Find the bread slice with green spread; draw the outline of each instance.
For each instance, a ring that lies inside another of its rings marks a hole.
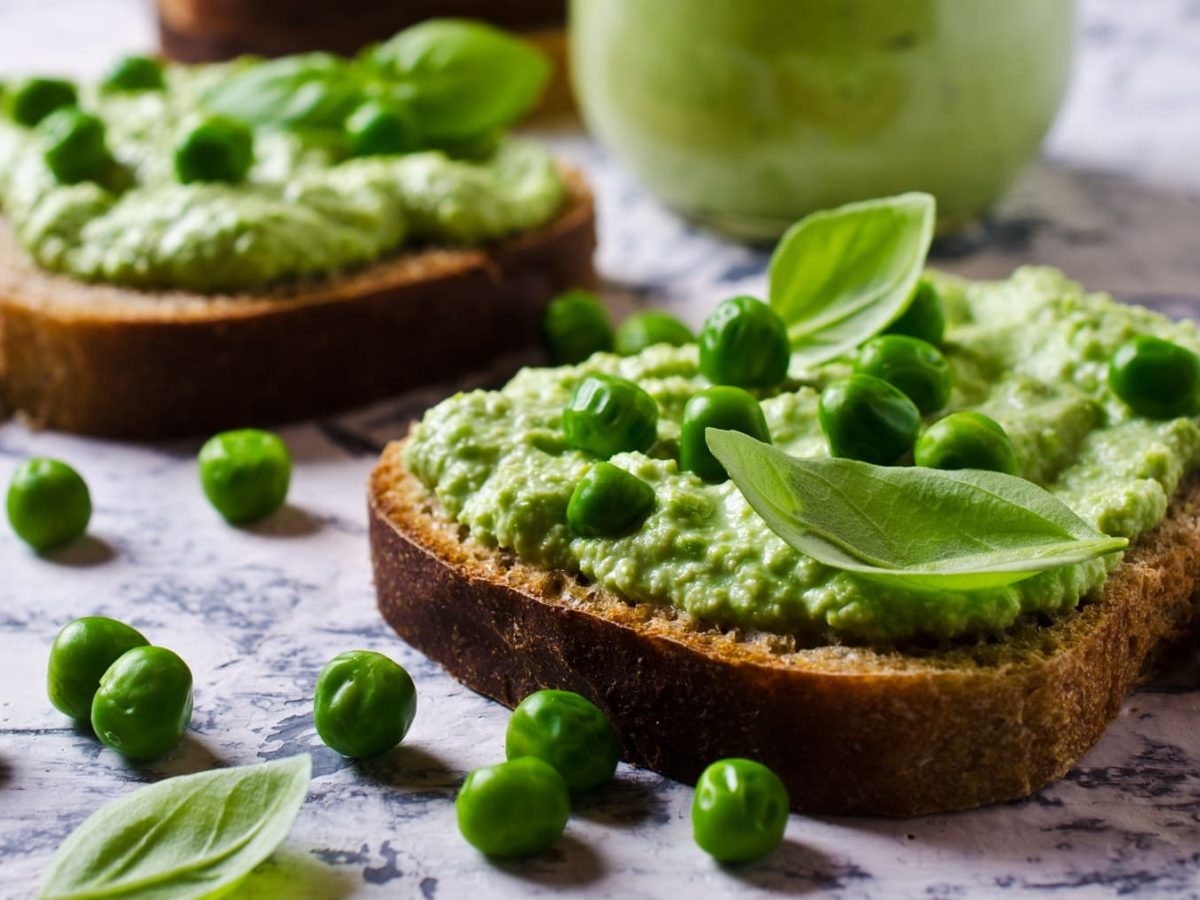
[[[492,357],[536,343],[540,311],[556,293],[593,282],[594,216],[591,195],[581,174],[561,166],[544,146],[504,134],[504,128],[536,102],[550,68],[529,45],[478,23],[429,21],[349,59],[322,54],[187,67],[136,57],[123,60],[96,86],[33,78],[0,84],[0,406],[44,427],[123,438],[161,437],[321,414],[477,368]]]
[[[1200,351],[1197,329],[1080,289],[1053,269],[1022,269],[1004,283],[939,282],[950,323],[941,348],[955,379],[947,410],[980,410],[1002,424],[1017,453],[1022,482],[1038,484],[1096,531],[1131,539],[1128,552],[1056,566],[1021,580],[998,578],[982,587],[911,588],[814,561],[771,530],[732,481],[709,483],[679,468],[680,419],[685,400],[704,386],[694,346],[649,348],[636,357],[595,356],[576,367],[525,370],[501,391],[461,394],[432,409],[407,437],[387,448],[369,484],[370,534],[379,607],[396,632],[471,687],[512,707],[531,691],[548,686],[579,691],[602,707],[618,728],[626,759],[688,782],[721,756],[754,757],[782,776],[797,810],[913,816],[1022,797],[1064,774],[1093,745],[1155,655],[1196,631],[1200,579],[1200,420],[1192,415],[1150,420],[1114,396],[1104,376],[1113,350],[1135,335],[1154,335]],[[657,441],[645,452],[618,452],[609,462],[646,481],[656,494],[653,511],[630,531],[605,538],[573,534],[564,517],[568,498],[595,459],[562,438],[562,409],[581,378],[601,371],[640,384],[659,406]],[[804,346],[795,343],[791,378],[758,393],[774,445],[793,457],[824,457],[829,453],[816,412],[821,389],[849,371],[842,358],[797,368]],[[891,534],[898,546],[921,536],[912,518]],[[881,508],[880,528],[899,519]]]
[[[560,291],[594,282],[594,207],[583,177],[567,173],[567,195],[559,214],[542,228],[481,247],[441,247],[399,254],[355,273],[247,293],[215,295],[181,291],[148,291],[82,282],[38,269],[0,224],[0,413],[19,416],[38,427],[133,440],[199,434],[229,427],[285,421],[343,409],[469,371],[505,353],[536,344],[541,310]]]

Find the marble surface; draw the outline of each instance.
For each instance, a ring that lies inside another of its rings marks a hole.
[[[26,455],[52,455],[74,461],[91,484],[96,511],[88,538],[45,559],[32,556],[8,533],[0,538],[0,898],[31,896],[51,851],[92,809],[136,786],[169,775],[311,752],[315,763],[310,796],[285,847],[253,876],[242,894],[253,897],[520,897],[554,893],[622,897],[808,894],[850,898],[997,896],[1022,891],[1080,896],[1200,896],[1200,669],[1194,660],[1132,695],[1097,747],[1065,778],[1026,800],[966,813],[903,821],[792,816],[783,848],[760,865],[728,871],[711,863],[690,841],[690,789],[623,765],[610,788],[579,803],[561,844],[542,858],[518,864],[489,865],[458,837],[451,799],[465,771],[501,758],[506,711],[464,689],[393,636],[375,612],[366,548],[363,485],[377,448],[451,387],[441,386],[365,410],[281,430],[297,459],[290,504],[267,523],[240,531],[223,526],[197,489],[192,442],[129,446],[0,426],[0,483]],[[1182,316],[1200,314],[1200,4],[1193,0],[1083,0],[1079,62],[1071,95],[1039,163],[989,223],[938,248],[937,265],[977,275],[1000,275],[1024,261],[1059,263],[1086,283]],[[68,723],[46,703],[43,683],[47,648],[60,624],[85,613],[121,617],[186,658],[196,675],[196,710],[188,737],[168,759],[134,767]],[[652,202],[586,139],[557,134],[558,149],[588,168],[601,200],[601,264],[617,309],[661,300],[695,323],[722,295],[761,287],[765,255],[697,232]],[[312,728],[310,698],[316,673],[328,657],[355,646],[389,652],[410,670],[419,688],[419,711],[408,741],[382,761],[353,765],[320,745]],[[0,67],[93,72],[120,49],[149,44],[144,7],[126,0],[0,0]]]

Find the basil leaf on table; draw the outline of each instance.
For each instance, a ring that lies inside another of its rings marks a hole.
[[[365,60],[377,67],[383,79],[395,82],[395,96],[404,99],[420,133],[432,143],[465,141],[514,122],[538,101],[552,69],[546,57],[526,42],[487,25],[466,20],[436,19],[409,28],[370,51]]]
[[[814,213],[792,226],[777,245],[769,265],[769,303],[787,324],[794,359],[810,367],[844,354],[878,333],[906,310],[920,277],[935,228],[935,201],[931,195],[917,192],[851,204],[833,210]]]
[[[311,758],[306,754],[272,762],[169,778],[140,789],[106,805],[86,819],[59,847],[43,880],[39,898],[191,898],[207,896],[238,881],[269,856],[286,837],[304,799],[311,774]]]
[[[1124,549],[1129,541],[1097,532],[1054,496],[1026,479],[989,471],[876,466],[850,459],[796,458],[738,432],[707,429],[707,444],[755,511],[786,543],[821,563],[904,587],[937,590],[968,590],[998,587],[1017,582],[1044,570],[1075,563]]]

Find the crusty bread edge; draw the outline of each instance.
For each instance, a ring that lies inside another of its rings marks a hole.
[[[559,216],[541,228],[479,248],[409,250],[355,273],[252,296],[212,296],[174,292],[155,294],[87,284],[38,270],[6,242],[0,284],[0,405],[6,415],[20,414],[35,426],[116,438],[159,438],[298,419],[356,405],[474,370],[499,355],[536,344],[541,310],[558,291],[596,282],[592,260],[596,243],[593,198],[581,174],[566,169],[568,195]]]
[[[684,615],[648,605],[633,605],[560,572],[543,571],[476,543],[440,512],[436,501],[403,465],[401,442],[388,445],[369,482],[369,531],[379,609],[399,635],[467,685],[511,707],[532,691],[546,686],[578,691],[600,705],[620,732],[625,760],[692,784],[707,763],[729,755],[757,758],[781,774],[797,811],[905,816],[961,809],[1023,797],[1066,773],[1099,738],[1154,651],[1186,635],[1200,616],[1195,593],[1200,580],[1200,479],[1180,489],[1163,524],[1138,541],[1109,579],[1100,597],[1054,623],[1025,622],[1004,641],[945,651],[920,653],[848,647],[795,648],[778,639],[700,628]]]

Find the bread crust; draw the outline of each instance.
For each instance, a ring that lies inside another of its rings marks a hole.
[[[581,175],[567,171],[568,196],[558,217],[539,229],[479,248],[409,250],[355,273],[246,296],[214,296],[176,292],[153,293],[84,283],[37,269],[6,232],[0,231],[0,404],[7,415],[22,414],[35,426],[109,437],[141,439],[200,434],[222,428],[280,422],[345,408],[469,371],[502,354],[536,344],[541,310],[558,291],[595,284],[593,198]]]
[[[402,29],[432,17],[447,16],[488,20],[502,27],[520,31],[562,29],[565,16],[565,0],[507,0],[500,4],[487,0],[401,0],[384,4],[376,0],[342,0],[338,4],[325,0],[156,0],[161,46],[165,57],[185,63],[228,59],[246,52],[274,56],[314,50],[326,50],[351,55],[370,41],[386,39]]]
[[[1022,621],[1000,640],[939,648],[798,647],[791,639],[702,628],[683,614],[646,604],[635,605],[563,573],[536,569],[503,552],[479,546],[441,512],[436,501],[403,465],[401,442],[387,447],[369,482],[369,531],[379,609],[398,634],[470,687],[511,707],[533,690],[549,687],[578,691],[602,707],[620,733],[625,760],[692,784],[708,763],[727,756],[754,757],[774,769],[786,783],[794,809],[820,813],[906,816],[962,809],[1023,797],[1066,773],[1098,739],[1154,653],[1188,636],[1200,617],[1196,593],[1200,578],[1200,478],[1180,488],[1163,523],[1136,543],[1096,597],[1056,622]]]

